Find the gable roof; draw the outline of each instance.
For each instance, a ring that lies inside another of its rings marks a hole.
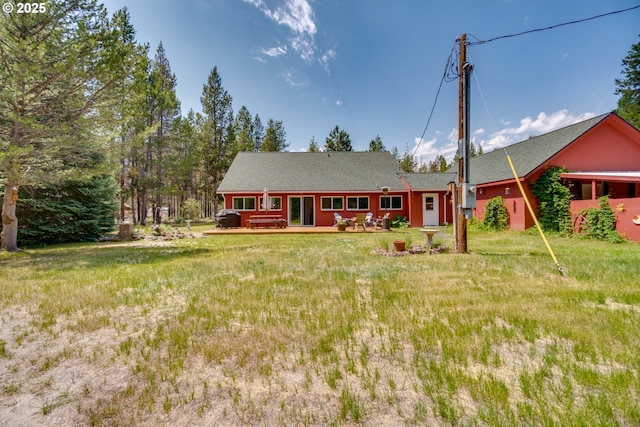
[[[531,173],[596,125],[614,113],[607,113],[536,137],[532,137],[526,140],[506,147],[508,153],[512,160],[517,173],[521,177],[525,177]],[[470,165],[470,176],[469,181],[478,184],[482,184],[513,179],[513,174],[510,168],[507,158],[503,149],[497,149],[491,152],[472,158]]]
[[[412,173],[402,174],[403,177],[412,190],[417,191],[447,191],[449,182],[456,182],[457,178],[457,173],[453,172],[436,172],[432,173]]]
[[[241,152],[237,155],[219,187],[218,193],[247,192],[262,192],[265,187],[271,192],[332,192],[379,191],[382,186],[388,186],[392,190],[406,190],[399,177],[399,163],[389,152],[320,152],[316,153],[302,152]]]

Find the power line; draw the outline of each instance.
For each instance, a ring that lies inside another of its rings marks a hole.
[[[452,78],[452,70],[455,70],[455,66],[457,58],[456,49],[456,45],[455,43],[449,54],[439,86],[427,122],[419,141],[414,150],[411,157],[414,157],[418,149],[423,141],[433,115],[439,96],[440,92],[445,81],[449,82],[457,78],[457,74]]]
[[[444,82],[451,82],[455,80],[459,77],[458,68],[458,57],[456,48],[457,44],[455,43],[450,53],[445,66],[444,72],[439,85],[438,90],[425,127],[418,143],[413,151],[412,155],[414,157],[423,140],[433,115],[438,99],[441,90]],[[548,27],[540,28],[512,34],[495,37],[487,40],[481,40],[471,34],[467,34],[478,41],[468,43],[469,46],[484,44],[503,39],[516,37],[532,33],[549,30],[564,26],[576,24],[604,17],[626,12],[640,8],[640,4],[632,7],[597,15],[591,17],[553,25]]]
[[[498,40],[503,39],[515,37],[536,32],[539,32],[554,29],[563,26],[571,25],[588,21],[616,14],[627,12],[636,9],[640,8],[640,4],[626,9],[624,9],[610,12],[578,20],[563,23],[554,25],[547,27],[530,30],[518,33],[500,36],[496,37],[486,40],[481,40],[474,36],[470,34],[469,35],[478,41],[476,42],[472,42],[468,45],[477,45],[484,44]]]

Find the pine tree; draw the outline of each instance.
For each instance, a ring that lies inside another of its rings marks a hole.
[[[95,127],[101,109],[114,99],[113,94],[128,72],[127,62],[130,49],[122,40],[121,29],[110,25],[105,8],[91,0],[72,1],[52,0],[46,3],[47,13],[35,14],[0,14],[0,80],[3,86],[0,94],[0,174],[4,191],[2,214],[1,248],[11,251],[18,250],[18,231],[17,198],[21,186],[57,182],[70,179],[85,179],[108,172],[109,165],[103,155],[107,148],[106,140]]]
[[[620,96],[618,103],[617,114],[640,130],[640,42],[632,45],[631,49],[623,60],[622,63],[623,68],[622,72],[625,77],[615,80],[616,88],[615,94]]]
[[[326,139],[325,146],[325,151],[353,151],[349,134],[345,130],[340,130],[336,124],[336,127],[331,131],[329,135]]]
[[[235,121],[237,151],[250,152],[256,150],[254,123],[250,113],[247,107],[243,105],[236,116]]]
[[[316,140],[315,141],[315,137],[312,137],[310,141],[309,146],[307,150],[309,152],[320,152],[321,150]]]
[[[405,152],[400,161],[400,166],[403,171],[407,173],[412,173],[416,172],[418,164],[416,158],[408,152]]]
[[[202,162],[203,160],[207,194],[211,195],[214,201],[214,215],[217,214],[217,190],[233,159],[229,155],[228,128],[233,119],[232,98],[223,87],[221,77],[215,66],[209,75],[207,83],[204,85],[201,100],[204,116],[203,136],[204,140]]]
[[[373,152],[378,152],[387,151],[379,135],[377,135],[374,139],[370,141],[369,147],[368,151]]]
[[[288,146],[286,142],[286,133],[282,121],[276,121],[272,119],[268,119],[267,128],[265,136],[261,146],[260,151],[269,151],[278,152],[285,151]]]
[[[261,146],[265,136],[265,132],[264,127],[258,114],[254,118],[253,124],[254,136],[253,138],[256,152],[261,150]]]
[[[147,123],[149,127],[155,127],[155,132],[146,140],[144,171],[143,190],[140,204],[145,214],[147,209],[147,196],[151,197],[154,224],[156,221],[156,207],[162,206],[162,194],[167,181],[167,161],[170,154],[173,137],[172,133],[175,122],[180,113],[180,105],[175,92],[177,81],[176,76],[172,71],[161,41],[156,52],[151,71],[148,77],[147,90]],[[142,212],[141,223],[145,224],[145,216]]]

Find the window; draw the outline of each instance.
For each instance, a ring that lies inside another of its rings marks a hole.
[[[267,210],[280,210],[282,209],[281,198],[280,196],[270,196],[269,199],[270,199],[270,203],[268,207],[269,209]],[[260,210],[264,211],[266,209],[265,208],[263,204],[263,197],[259,197],[259,204]]]
[[[433,211],[435,206],[434,203],[434,197],[428,196],[424,198],[425,204],[425,211]]]
[[[380,209],[384,210],[385,209],[398,210],[402,210],[402,196],[384,196],[380,198]]]
[[[255,197],[234,197],[233,200],[233,209],[238,210],[255,210]]]
[[[321,200],[321,209],[324,210],[342,210],[344,209],[343,204],[343,198],[341,197],[322,197]]]
[[[369,197],[347,197],[347,209],[350,210],[368,210],[369,208]]]

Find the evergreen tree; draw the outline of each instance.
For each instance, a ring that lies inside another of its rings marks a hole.
[[[172,153],[171,160],[169,164],[169,184],[170,193],[179,195],[180,201],[195,197],[197,192],[200,175],[199,170],[200,148],[199,139],[198,116],[191,109],[186,116],[179,118],[175,125],[176,139]]]
[[[22,245],[29,246],[38,246],[44,244],[48,244],[85,241],[94,241],[102,235],[113,230],[114,226],[114,213],[117,207],[115,202],[116,188],[113,176],[106,175],[81,181],[65,181],[56,185],[50,184],[23,187],[25,195],[18,209],[18,213],[22,219],[18,235]]]
[[[307,150],[309,152],[320,152],[321,150],[316,140],[315,141],[315,137],[312,137],[310,141],[309,146]]]
[[[416,158],[409,153],[410,152],[405,152],[400,161],[400,166],[403,171],[407,173],[412,173],[416,172],[418,165]]]
[[[250,113],[247,107],[243,105],[236,116],[235,121],[237,151],[241,151],[245,152],[256,151],[255,133],[254,128],[254,123]]]
[[[336,124],[336,127],[331,131],[329,135],[326,139],[325,147],[325,151],[353,151],[349,134],[345,130],[340,130]]]
[[[265,132],[264,127],[258,114],[257,113],[253,122],[253,126],[254,136],[253,138],[256,152],[261,150],[261,146],[265,136]]]
[[[204,141],[202,159],[204,166],[205,181],[207,193],[211,195],[214,201],[214,215],[217,214],[217,191],[220,184],[233,159],[229,154],[232,147],[229,147],[228,134],[229,125],[233,119],[232,98],[223,87],[221,77],[215,66],[209,75],[207,83],[204,85],[201,100],[204,116],[203,137]]]
[[[430,162],[427,168],[429,173],[430,172],[445,172],[448,168],[449,167],[444,156],[443,155],[439,155],[433,160],[435,161]]]
[[[640,130],[640,42],[632,45],[631,49],[623,60],[622,63],[623,68],[622,72],[624,77],[620,79],[615,79],[616,89],[615,94],[620,96],[618,103],[617,114]]]
[[[369,147],[368,151],[373,152],[378,152],[387,151],[379,135],[377,135],[374,139],[370,141]]]
[[[260,151],[273,151],[278,152],[285,151],[288,146],[288,143],[286,143],[286,133],[284,129],[282,121],[274,121],[273,119],[269,119],[267,124],[267,128],[265,136],[260,148]]]
[[[101,109],[114,100],[114,92],[128,72],[127,62],[131,47],[123,42],[122,31],[130,31],[110,24],[104,6],[92,0],[78,0],[72,1],[52,0],[46,3],[47,12],[38,14],[0,14],[0,79],[2,86],[0,93],[0,167],[1,185],[5,188],[2,209],[2,228],[0,248],[12,251],[17,250],[18,222],[17,205],[14,194],[18,194],[22,185],[60,182],[71,179],[86,179],[109,172],[109,165],[101,155],[107,148],[107,141],[95,126]]]
[[[171,146],[174,139],[172,134],[174,124],[180,113],[180,104],[176,96],[175,90],[177,83],[176,76],[172,71],[162,43],[160,41],[148,79],[147,90],[147,112],[148,126],[153,126],[156,132],[147,139],[146,153],[143,174],[144,178],[141,206],[144,213],[147,209],[147,195],[151,196],[154,219],[155,224],[156,207],[162,206],[162,198],[167,182],[167,161],[171,151]],[[142,224],[146,223],[144,214],[140,219]]]

